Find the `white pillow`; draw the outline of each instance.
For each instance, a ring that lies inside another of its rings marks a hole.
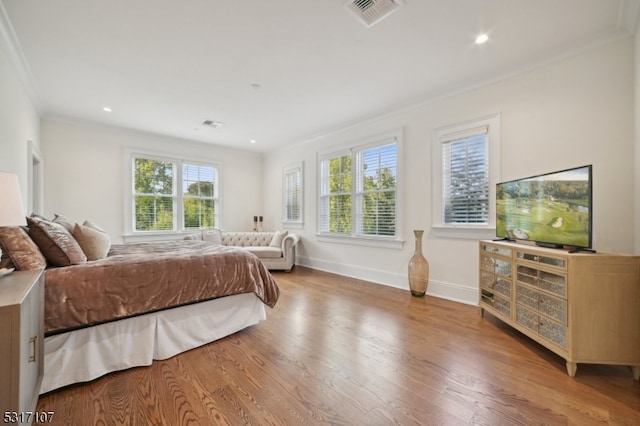
[[[284,238],[288,235],[288,231],[286,230],[284,231],[276,231],[269,245],[270,247],[281,248]]]
[[[203,241],[211,242],[220,245],[222,245],[222,239],[221,232],[219,229],[216,229],[212,230],[202,231],[202,237]]]

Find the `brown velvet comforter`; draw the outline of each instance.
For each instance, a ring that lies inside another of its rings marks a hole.
[[[266,305],[273,307],[279,296],[279,289],[273,277],[259,259],[251,253],[239,249],[195,241],[169,241],[158,243],[140,243],[111,246],[108,258],[79,265],[47,269],[45,273],[45,331],[47,335],[172,307],[234,294],[254,292]]]

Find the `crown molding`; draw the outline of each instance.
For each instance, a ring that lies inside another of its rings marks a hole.
[[[450,86],[440,88],[413,99],[398,104],[392,105],[380,111],[372,113],[366,116],[362,116],[338,126],[313,134],[307,135],[274,148],[271,152],[281,152],[296,147],[305,145],[321,139],[369,124],[410,111],[456,96],[498,83],[533,71],[618,41],[629,38],[630,34],[618,26],[617,28],[600,35],[594,39],[559,51],[548,57],[540,59],[524,66],[508,69],[494,76],[476,81],[460,81]],[[635,2],[640,0],[631,0]]]
[[[42,102],[34,80],[33,75],[27,61],[22,52],[20,45],[5,8],[2,2],[0,2],[0,48],[6,52],[7,58],[9,63],[14,70],[32,104],[38,115],[42,116]]]

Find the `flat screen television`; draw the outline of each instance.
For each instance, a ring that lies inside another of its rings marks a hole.
[[[500,183],[496,184],[496,234],[498,238],[512,240],[529,240],[541,246],[561,248],[566,246],[579,250],[588,250],[592,244],[592,165],[583,166]]]

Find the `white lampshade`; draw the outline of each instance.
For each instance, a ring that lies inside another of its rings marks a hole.
[[[22,199],[19,183],[17,175],[0,171],[0,226],[17,226],[26,225],[26,221]]]

